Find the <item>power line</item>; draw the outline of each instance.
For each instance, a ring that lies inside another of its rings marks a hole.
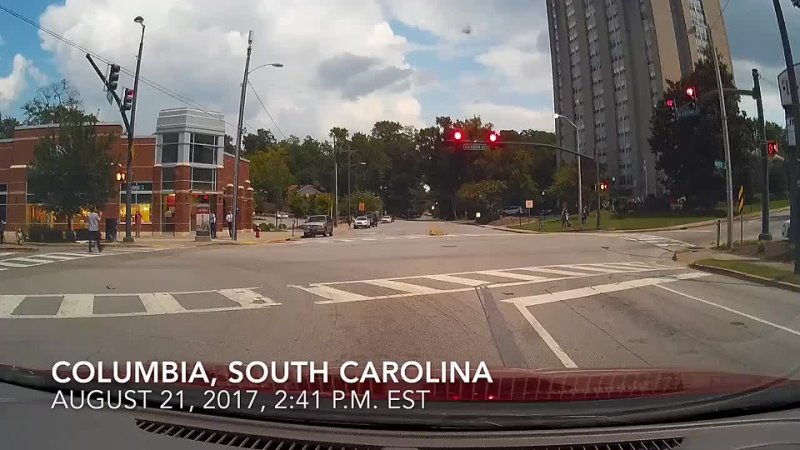
[[[96,59],[108,64],[113,63],[110,59],[96,53],[69,39],[51,30],[5,6],[0,3],[0,9],[10,15],[46,33],[56,39],[68,45],[92,56]],[[162,93],[205,113],[211,112],[211,110],[196,102],[158,83],[140,75],[140,81]],[[134,76],[134,72],[121,65],[121,71],[132,77]],[[236,124],[223,120],[227,124],[236,127]]]
[[[284,139],[289,139],[283,132],[278,125],[269,112],[252,85],[248,79],[248,84],[253,92],[262,108],[268,116],[274,125],[278,132],[282,135]]]

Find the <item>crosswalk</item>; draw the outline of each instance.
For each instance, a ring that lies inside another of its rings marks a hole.
[[[21,269],[44,265],[98,257],[137,253],[146,253],[178,247],[162,247],[156,248],[134,247],[126,248],[106,248],[102,253],[94,252],[90,253],[76,249],[75,250],[44,253],[26,253],[6,252],[0,253],[0,271],[4,271],[14,269]]]
[[[679,269],[673,266],[643,262],[610,262],[608,263],[573,264],[524,267],[515,268],[401,277],[320,283],[314,283],[307,285],[290,285],[289,287],[301,290],[313,295],[316,304],[346,303],[372,300],[469,291],[484,284],[488,287],[504,287],[548,282],[610,274],[626,274]]]
[[[625,240],[644,243],[652,245],[668,251],[674,251],[680,248],[694,247],[694,245],[686,242],[661,236],[642,234],[631,234],[624,236]]]
[[[292,241],[295,245],[314,244],[330,244],[353,243],[365,242],[388,241],[394,241],[415,240],[439,238],[484,237],[507,237],[524,236],[519,234],[491,233],[462,233],[458,234],[446,234],[442,235],[416,234],[389,236],[374,235],[342,238],[309,238],[300,240]]]
[[[0,319],[55,319],[147,316],[209,312],[236,311],[236,310],[265,308],[282,305],[251,288],[229,289],[167,293],[163,292],[151,293],[89,294],[0,295]],[[203,302],[197,303],[198,296],[205,298]]]

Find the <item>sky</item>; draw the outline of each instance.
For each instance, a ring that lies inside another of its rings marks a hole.
[[[553,130],[552,82],[545,0],[134,0],[0,0],[0,4],[134,73],[141,28],[132,18],[144,16],[145,29],[141,76],[173,93],[172,97],[140,80],[136,135],[153,134],[159,109],[188,106],[177,97],[190,100],[193,105],[224,113],[229,134],[234,134],[249,29],[254,31],[251,68],[278,61],[284,68],[262,67],[251,73],[244,119],[246,129],[269,128],[279,139],[290,135],[326,138],[331,127],[342,126],[352,131],[368,132],[376,120],[391,120],[418,127],[433,125],[437,115],[463,118],[478,115],[497,129],[528,129]],[[101,83],[85,58],[85,52],[59,41],[4,11],[0,11],[0,114],[22,117],[20,107],[42,86],[66,77],[78,91],[87,111],[98,112],[102,121],[120,122],[118,111],[107,104]],[[737,86],[744,89],[752,88],[751,68],[758,68],[762,75],[767,120],[784,123],[775,79],[785,65],[772,4],[763,0],[722,0]],[[782,0],[792,43],[800,43],[800,10]],[[753,102],[744,99],[741,106],[751,115],[756,114]],[[122,73],[120,87],[132,87],[132,77]],[[800,61],[800,44],[794,54]]]

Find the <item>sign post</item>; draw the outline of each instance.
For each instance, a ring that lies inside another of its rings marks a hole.
[[[531,220],[531,211],[534,207],[534,202],[532,199],[528,199],[527,201],[526,199],[525,206],[528,211],[529,221],[530,222]]]
[[[744,187],[740,186],[738,198],[739,198],[738,207],[738,213],[740,217],[740,243],[743,243],[743,220],[744,198]]]

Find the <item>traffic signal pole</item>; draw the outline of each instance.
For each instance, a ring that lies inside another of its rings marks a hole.
[[[248,83],[249,65],[252,50],[253,32],[251,29],[248,35],[248,46],[240,97],[239,114],[237,126],[237,139],[235,153],[234,179],[232,207],[232,236],[235,242],[238,238],[238,191],[240,172],[240,166],[242,138],[243,119],[246,97],[246,88]]]
[[[132,236],[131,216],[132,210],[132,183],[133,179],[132,166],[136,108],[138,93],[138,87],[143,47],[143,40],[145,29],[144,23],[141,23],[142,29],[138,51],[137,62],[134,79],[133,96],[130,115],[130,124],[127,135],[127,155],[126,178],[126,211],[125,236],[122,242],[129,243],[135,242]]]
[[[759,137],[759,147],[762,160],[762,221],[761,232],[758,238],[761,241],[767,241],[772,240],[769,228],[769,171],[770,165],[767,147],[767,141],[764,114],[759,75],[758,70],[754,68],[752,71],[754,86],[752,93],[757,105],[757,130]]]

